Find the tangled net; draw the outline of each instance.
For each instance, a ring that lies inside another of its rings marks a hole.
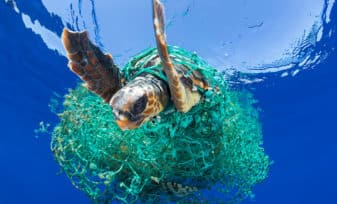
[[[204,92],[201,102],[186,113],[175,111],[172,105],[159,115],[135,130],[121,131],[115,123],[111,109],[102,99],[80,86],[68,93],[65,97],[63,113],[59,114],[60,122],[54,129],[52,137],[51,147],[56,159],[66,174],[77,188],[83,191],[97,203],[107,203],[114,200],[125,203],[153,203],[173,201],[185,203],[202,202],[236,202],[252,195],[252,187],[266,178],[270,164],[270,160],[261,147],[262,141],[261,127],[258,118],[258,113],[251,105],[255,102],[248,93],[229,90],[222,75],[196,55],[175,47],[168,47],[175,64],[183,64],[201,72],[207,79],[213,89]],[[138,69],[157,53],[157,49],[148,49],[132,59],[122,70],[122,74],[127,81],[144,71],[149,72],[161,78],[166,79],[158,67],[151,67],[144,70]],[[189,193],[170,191],[163,185],[170,182],[175,185],[187,186],[194,190]],[[221,196],[209,198],[208,189],[221,191]]]

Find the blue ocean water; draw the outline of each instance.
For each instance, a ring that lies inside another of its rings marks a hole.
[[[228,75],[232,84],[243,86],[252,91],[259,102],[261,121],[263,125],[264,147],[274,162],[267,179],[254,188],[255,198],[244,203],[337,203],[337,133],[336,129],[337,121],[337,51],[337,7],[333,0],[266,1],[262,0],[251,2],[243,0],[235,1],[188,1],[166,0],[168,27],[168,39],[171,43],[196,51],[209,62]],[[50,134],[36,136],[34,130],[38,128],[40,121],[49,121],[52,127],[58,120],[48,106],[51,97],[65,94],[68,88],[75,86],[78,81],[68,69],[59,37],[64,26],[79,30],[88,29],[92,39],[103,48],[114,54],[118,64],[122,64],[130,57],[144,48],[154,45],[151,23],[150,1],[117,1],[105,2],[97,0],[55,1],[50,0],[18,1],[2,0],[0,4],[0,61],[1,69],[0,80],[1,86],[0,105],[1,109],[0,166],[0,203],[90,203],[83,193],[74,188],[64,174],[59,174],[60,170],[50,150]]]

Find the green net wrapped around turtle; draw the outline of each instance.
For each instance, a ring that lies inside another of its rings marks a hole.
[[[175,64],[184,64],[202,73],[213,88],[203,92],[203,99],[187,113],[182,113],[175,110],[173,104],[158,116],[136,129],[127,131],[121,131],[114,121],[111,109],[101,98],[93,94],[83,87],[79,86],[67,94],[63,103],[64,111],[59,114],[60,121],[53,131],[51,147],[57,161],[75,186],[84,192],[97,203],[107,203],[111,201],[118,201],[124,203],[155,203],[168,201],[185,202],[215,202],[214,198],[208,200],[204,190],[211,189],[220,191],[221,195],[216,202],[235,202],[253,195],[252,187],[266,178],[271,162],[261,146],[262,142],[261,126],[258,119],[258,112],[253,107],[254,101],[249,93],[230,90],[222,75],[218,71],[194,54],[177,47],[169,47],[169,51]],[[149,49],[136,56],[121,70],[124,78],[128,81],[143,72],[149,72],[164,80],[165,76],[158,66],[140,70],[139,68],[157,53],[157,49]],[[189,192],[173,192],[164,185],[168,184],[175,186],[188,186]]]

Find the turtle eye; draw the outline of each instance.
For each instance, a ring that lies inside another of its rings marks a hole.
[[[132,114],[136,115],[142,112],[142,110],[143,112],[145,108],[147,103],[147,97],[148,96],[144,95],[138,99],[132,107],[130,111],[131,111]]]

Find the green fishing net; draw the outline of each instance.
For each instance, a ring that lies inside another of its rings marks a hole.
[[[160,203],[172,201],[183,203],[193,203],[236,202],[253,195],[251,187],[267,178],[270,161],[261,146],[262,142],[261,126],[258,119],[258,112],[253,106],[254,101],[249,93],[241,91],[230,90],[222,75],[195,54],[176,47],[169,47],[169,51],[175,64],[183,64],[201,72],[206,78],[212,89],[202,92],[203,97],[200,103],[186,113],[181,113],[175,110],[172,104],[158,116],[154,118],[135,130],[121,131],[115,123],[111,109],[102,99],[81,86],[69,91],[63,103],[63,112],[59,114],[60,122],[54,129],[52,136],[51,149],[58,163],[75,187],[83,191],[96,203],[107,203],[114,201],[125,203]],[[165,80],[165,76],[158,67],[151,67],[142,70],[138,69],[157,53],[157,49],[148,49],[131,59],[121,70],[124,78],[128,81],[143,72],[149,72]],[[175,191],[178,186],[188,187],[189,191]],[[213,192],[220,192],[217,197]],[[166,187],[171,183],[171,188]]]

